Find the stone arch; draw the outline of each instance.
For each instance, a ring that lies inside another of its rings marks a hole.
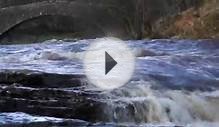
[[[40,3],[35,3],[26,5],[18,6],[13,7],[5,8],[0,9],[0,35],[5,32],[9,30],[11,28],[29,19],[45,15],[55,15],[70,16],[74,18],[79,18],[87,20],[88,19],[95,19],[95,12],[97,12],[101,10],[100,8],[83,4],[76,2],[51,2],[53,3],[47,2],[38,2]]]
[[[94,30],[98,30],[104,33],[103,29],[95,23],[98,18],[97,16],[97,12],[101,10],[101,8],[96,7],[74,2],[56,2],[52,3],[46,2],[39,2],[41,3],[36,3],[32,5],[25,5],[12,7],[0,9],[0,17],[4,17],[5,18],[0,18],[0,23],[1,21],[0,28],[0,39],[4,38],[9,32],[10,31],[15,29],[22,24],[32,20],[37,19],[43,17],[55,17],[59,16],[72,18],[78,20],[78,23],[85,22],[89,23],[89,25],[95,26]],[[62,20],[61,17],[60,20]],[[81,25],[82,26],[85,24]]]
[[[25,20],[18,24],[17,24],[6,31],[0,36],[0,42],[6,42],[4,43],[11,42],[20,42],[24,43],[28,42],[37,42],[55,38],[57,39],[70,38],[79,38],[77,39],[84,38],[82,39],[90,38],[94,38],[101,37],[105,36],[105,33],[103,29],[94,22],[90,22],[86,20],[69,16],[57,15],[40,15],[40,16],[32,18]]]

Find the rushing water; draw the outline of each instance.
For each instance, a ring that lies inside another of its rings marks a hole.
[[[118,125],[124,125],[161,126],[170,126],[179,125],[191,127],[219,127],[219,67],[219,41],[213,40],[145,40],[133,41],[131,40],[127,42],[136,56],[136,68],[132,80],[126,85],[118,89],[111,91],[103,92],[107,97],[99,101],[107,102],[108,106],[105,107],[105,116],[109,121]],[[22,70],[24,69],[41,71],[50,73],[67,74],[84,74],[82,63],[83,56],[89,44],[96,39],[90,40],[81,40],[77,41],[65,40],[51,40],[37,44],[15,45],[0,45],[0,69],[17,69]],[[0,115],[0,124],[4,122],[8,115],[5,113]],[[98,90],[92,86],[87,86],[88,91]],[[15,120],[17,115],[13,115]],[[23,115],[25,118],[27,115]]]

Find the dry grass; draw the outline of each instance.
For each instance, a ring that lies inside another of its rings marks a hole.
[[[160,33],[158,33],[164,37],[169,37],[186,38],[190,38],[194,39],[199,38],[219,38],[219,1],[217,0],[211,0],[213,1],[204,2],[202,6],[198,9],[192,8],[189,9],[176,16],[172,17],[169,19],[165,19],[166,24],[164,23],[163,25],[169,26],[165,28],[160,28]]]

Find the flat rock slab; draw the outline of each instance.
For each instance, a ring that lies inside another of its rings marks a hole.
[[[99,116],[103,111],[101,111],[106,104],[104,102],[98,101],[98,98],[100,98],[99,93],[86,92],[74,90],[68,90],[53,88],[34,88],[14,86],[1,85],[0,90],[0,112],[23,112],[36,115],[44,116],[48,116],[62,118],[68,118],[79,119],[89,121],[97,121],[102,120],[104,119]],[[101,96],[102,99],[104,97],[102,96]]]
[[[67,74],[62,74],[48,73],[36,71],[26,70],[1,70],[0,75],[0,112],[23,112],[36,115],[63,118],[79,119],[89,121],[100,121],[104,119],[98,115],[102,113],[100,113],[103,108],[101,107],[105,107],[106,103],[97,100],[100,98],[105,98],[97,91],[87,91],[83,89],[86,87],[87,82],[84,75],[76,74],[71,75]]]
[[[66,74],[62,74],[48,73],[36,71],[24,70],[1,70],[0,73],[0,84],[11,84],[16,83],[24,85],[22,86],[35,87],[55,88],[76,87],[81,86],[86,84],[87,81],[86,80],[85,76],[80,74],[71,74],[73,75]]]

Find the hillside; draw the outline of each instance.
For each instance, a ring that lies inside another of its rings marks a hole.
[[[202,5],[201,6],[196,8],[192,7],[180,13],[175,16],[171,16],[163,18],[162,18],[155,23],[153,27],[153,34],[150,36],[153,38],[168,38],[172,37],[177,38],[187,38],[198,39],[215,38],[219,38],[219,1],[217,0],[212,0],[210,1],[204,1]]]

